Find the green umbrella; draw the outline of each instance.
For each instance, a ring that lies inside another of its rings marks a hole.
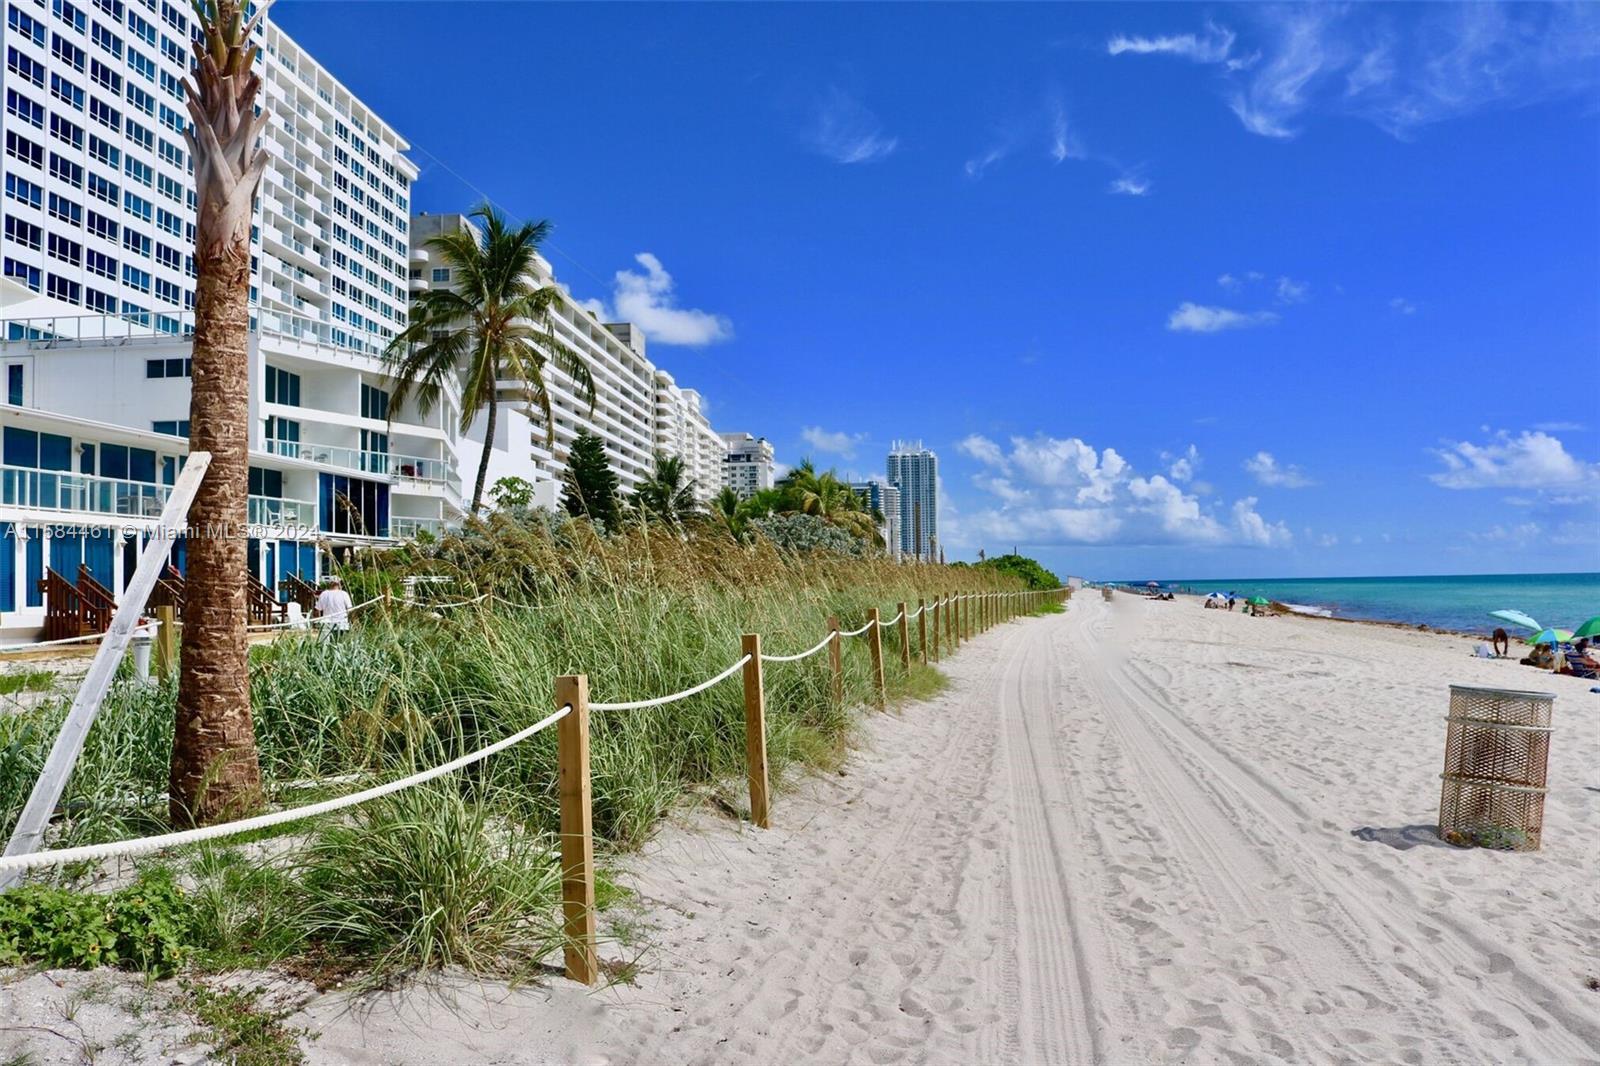
[[[1600,636],[1600,616],[1596,616],[1586,621],[1575,630],[1573,636],[1576,638],[1588,638]]]
[[[1247,602],[1251,604],[1251,605],[1262,606],[1270,605],[1270,601],[1266,598],[1258,595],[1249,599]]]
[[[1530,644],[1556,644],[1570,642],[1575,635],[1570,631],[1553,628],[1547,628],[1525,639]]]

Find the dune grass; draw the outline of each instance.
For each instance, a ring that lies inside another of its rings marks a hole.
[[[765,542],[746,547],[721,537],[638,530],[608,539],[584,524],[523,517],[498,518],[469,535],[365,558],[344,572],[357,601],[399,589],[406,574],[445,576],[448,588],[496,596],[480,604],[434,612],[391,603],[369,610],[351,633],[336,641],[292,634],[252,652],[252,698],[264,780],[274,803],[292,806],[420,769],[501,739],[553,711],[555,677],[585,672],[594,701],[620,701],[677,692],[721,671],[740,656],[740,634],[759,631],[769,654],[798,652],[818,642],[832,614],[853,629],[873,606],[892,617],[897,602],[953,592],[1015,588],[1011,580],[983,571],[782,553]],[[555,914],[558,880],[551,844],[558,826],[555,735],[553,729],[439,782],[241,847],[208,847],[181,858],[199,906],[200,954],[220,967],[314,951],[389,969],[457,964],[483,970],[523,968],[558,944]],[[637,847],[686,791],[722,785],[732,806],[743,806],[744,736],[742,689],[736,676],[704,693],[661,708],[592,714],[591,751],[595,826],[601,852]],[[142,687],[124,679],[101,711],[64,798],[56,845],[118,839],[162,829],[174,693],[173,685]],[[842,758],[871,688],[866,640],[845,640],[843,702],[832,699],[826,655],[766,667],[769,763],[778,787],[803,768],[830,766]],[[0,823],[9,832],[66,707],[60,699],[34,711],[0,717]],[[938,692],[944,678],[930,667],[901,668],[894,627],[887,627],[883,660],[892,698],[917,699]]]

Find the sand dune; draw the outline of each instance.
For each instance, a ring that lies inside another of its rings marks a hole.
[[[1583,682],[1469,657],[1465,639],[1296,618],[1262,620],[1175,603],[1079,596],[1067,615],[1002,625],[945,664],[955,684],[943,698],[870,720],[865,747],[843,774],[779,795],[770,832],[703,815],[667,829],[632,866],[648,943],[637,984],[588,992],[566,983],[515,992],[463,982],[359,1001],[325,996],[295,1020],[320,1033],[310,1053],[319,1062],[917,1062],[1600,1061],[1600,946],[1600,701]],[[1559,693],[1544,852],[1519,856],[1445,848],[1433,836],[1449,682],[1551,688]]]

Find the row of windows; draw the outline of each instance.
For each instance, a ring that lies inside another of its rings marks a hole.
[[[151,359],[146,361],[146,379],[179,378],[189,378],[192,373],[192,358],[166,358],[164,359]]]

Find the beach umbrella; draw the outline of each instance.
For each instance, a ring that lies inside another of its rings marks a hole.
[[[1262,596],[1258,595],[1250,598],[1248,601],[1251,605],[1260,606],[1269,605],[1270,601]]]
[[[1552,670],[1559,672],[1562,664],[1562,659],[1558,645],[1571,640],[1574,635],[1569,631],[1552,628],[1546,628],[1525,639],[1531,645],[1548,644],[1552,646],[1553,657],[1552,664]]]
[[[1153,588],[1159,588],[1160,586],[1158,582],[1152,580],[1146,583],[1146,587]]]
[[[1488,612],[1491,617],[1508,622],[1514,625],[1537,631],[1544,628],[1535,620],[1523,612],[1508,609]]]
[[[1590,638],[1600,636],[1600,616],[1596,616],[1588,620],[1578,627],[1573,634],[1574,638]]]

